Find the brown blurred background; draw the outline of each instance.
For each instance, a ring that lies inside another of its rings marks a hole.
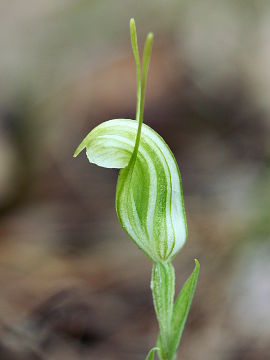
[[[182,174],[189,233],[188,242],[175,260],[178,290],[193,269],[195,256],[201,263],[201,271],[196,295],[180,347],[179,358],[187,360],[267,360],[270,352],[270,149],[269,145],[270,109],[270,1],[230,0],[226,1],[166,0],[135,1],[125,0],[104,1],[68,0],[1,0],[0,5],[0,338],[0,360],[65,359],[142,360],[155,341],[157,329],[149,286],[151,264],[126,236],[118,223],[114,207],[115,186],[118,172],[90,165],[84,155],[73,160],[73,151],[82,139],[95,125],[112,118],[134,118],[136,97],[136,75],[129,39],[129,17],[136,17],[140,48],[148,31],[153,31],[155,35],[146,99],[145,121],[163,136],[174,152]]]

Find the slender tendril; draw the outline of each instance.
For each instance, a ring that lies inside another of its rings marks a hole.
[[[130,29],[131,43],[135,60],[136,65],[137,81],[137,95],[136,114],[136,120],[139,121],[140,111],[141,88],[141,68],[139,52],[138,48],[137,35],[135,21],[133,18],[130,21]]]
[[[142,125],[143,121],[144,106],[145,100],[145,93],[146,81],[149,65],[152,47],[153,38],[153,34],[149,33],[146,40],[144,49],[143,62],[142,76],[141,91],[140,107],[139,116],[139,122],[137,136],[135,145],[134,150],[135,153],[137,153],[140,140],[141,130]]]
[[[134,19],[130,19],[130,26],[131,42],[135,60],[137,72],[137,100],[136,115],[136,119],[138,122],[138,127],[135,145],[132,158],[131,163],[135,160],[137,155],[140,139],[143,120],[144,107],[145,99],[145,93],[146,81],[149,65],[151,55],[153,39],[153,33],[149,33],[146,39],[144,49],[142,67],[142,79],[141,76],[141,72],[140,59],[137,41],[137,36],[135,23]]]

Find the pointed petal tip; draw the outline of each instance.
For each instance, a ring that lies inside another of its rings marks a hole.
[[[84,141],[82,141],[78,147],[76,149],[73,155],[74,158],[76,158],[86,146],[85,145]]]
[[[74,153],[73,156],[73,158],[76,158],[79,154],[81,150],[77,148]]]

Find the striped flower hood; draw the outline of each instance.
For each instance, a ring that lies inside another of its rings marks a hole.
[[[118,178],[116,196],[116,208],[118,217],[123,228],[140,249],[154,261],[164,262],[172,258],[185,242],[187,231],[179,169],[172,153],[165,141],[152,129],[143,123],[137,154],[133,156],[136,137],[138,129],[138,124],[135,120],[125,119],[115,119],[104,122],[92,130],[82,142],[75,153],[76,157],[84,148],[90,162],[106,168],[117,168],[122,169]]]
[[[187,231],[180,175],[174,156],[165,142],[154,130],[143,124],[143,118],[146,82],[153,41],[153,34],[149,33],[146,39],[141,68],[136,29],[134,19],[131,19],[130,24],[131,42],[134,55],[137,73],[137,97],[136,120],[124,119],[118,119],[106,121],[95,128],[89,133],[76,150],[74,156],[76,156],[85,148],[89,161],[103,167],[121,169],[118,179],[116,193],[116,209],[118,217],[123,228],[142,251],[155,262],[165,262],[171,259],[183,245],[186,239]]]

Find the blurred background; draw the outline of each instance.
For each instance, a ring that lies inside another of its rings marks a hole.
[[[129,18],[135,17],[141,50],[147,32],[154,31],[155,37],[146,96],[145,122],[161,134],[174,152],[182,175],[189,234],[186,245],[174,261],[178,291],[193,269],[195,256],[201,262],[201,271],[197,290],[180,347],[179,358],[209,360],[267,360],[270,352],[270,185],[270,100],[270,2],[245,0],[204,1],[188,0],[110,1],[98,0],[1,0],[0,5],[0,344],[0,360],[59,360],[63,359],[142,360],[154,342],[158,329],[149,288],[151,264],[127,237],[119,225],[114,208],[115,187],[118,172],[90,165],[84,155],[73,160],[73,152],[83,137],[97,124],[111,118],[134,118],[136,102],[136,77],[129,37]]]

